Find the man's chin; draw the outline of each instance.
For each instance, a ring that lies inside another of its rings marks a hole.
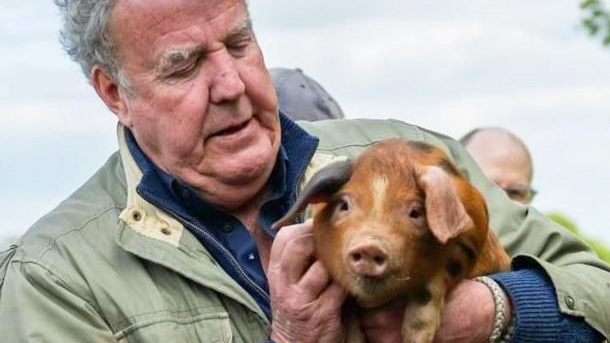
[[[257,180],[264,179],[263,183],[266,182],[276,162],[277,150],[268,143],[262,144],[254,144],[240,151],[218,159],[216,165],[213,165],[212,167],[218,180],[224,183],[232,185],[246,185]]]
[[[258,139],[241,151],[228,151],[221,148],[210,150],[205,163],[200,170],[205,171],[207,182],[201,184],[203,193],[209,192],[208,194],[220,201],[225,207],[239,204],[243,205],[262,190],[266,184],[275,165],[277,154],[277,148],[268,140]]]
[[[215,179],[216,186],[213,191],[209,196],[211,201],[220,208],[227,211],[233,211],[242,207],[247,204],[264,190],[270,174],[262,164],[257,168],[253,168],[245,170],[244,169],[232,171],[228,171],[221,177]]]
[[[217,181],[230,186],[248,186],[252,184],[260,183],[265,184],[270,174],[266,164],[259,163],[257,164],[252,164],[238,168],[222,168],[218,173]]]

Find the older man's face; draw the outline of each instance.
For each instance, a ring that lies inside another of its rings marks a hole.
[[[243,205],[263,188],[273,168],[280,142],[280,131],[275,93],[260,50],[251,29],[246,7],[242,0],[119,0],[113,12],[112,31],[117,41],[120,65],[129,80],[133,95],[123,96],[119,116],[124,124],[130,127],[142,149],[157,165],[182,181],[196,188],[205,199],[224,209],[233,210]]]

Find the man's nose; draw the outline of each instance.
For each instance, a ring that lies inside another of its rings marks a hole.
[[[215,59],[212,73],[214,73],[210,86],[210,102],[217,104],[227,101],[232,101],[236,99],[245,92],[245,85],[241,77],[236,60],[228,52],[224,51],[214,56]]]

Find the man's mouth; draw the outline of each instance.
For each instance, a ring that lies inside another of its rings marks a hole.
[[[250,120],[248,120],[238,125],[229,127],[214,134],[214,136],[230,135],[235,133],[238,132],[243,129],[249,124]]]

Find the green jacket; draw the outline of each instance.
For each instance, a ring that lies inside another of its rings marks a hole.
[[[82,187],[34,225],[16,244],[0,255],[0,342],[160,342],[262,342],[268,337],[270,325],[264,314],[247,292],[228,276],[192,234],[170,215],[157,209],[134,191],[142,175],[125,144],[123,128],[119,126],[119,151]],[[320,138],[320,144],[303,179],[303,183],[319,168],[337,159],[353,157],[378,140],[396,136],[433,143],[448,152],[469,178],[485,195],[490,208],[492,225],[510,254],[525,254],[548,272],[556,288],[559,304],[563,312],[582,317],[593,327],[608,337],[610,332],[610,268],[599,260],[580,242],[532,208],[514,204],[496,187],[484,178],[474,163],[459,144],[449,138],[397,121],[356,120],[301,123],[304,128]]]

